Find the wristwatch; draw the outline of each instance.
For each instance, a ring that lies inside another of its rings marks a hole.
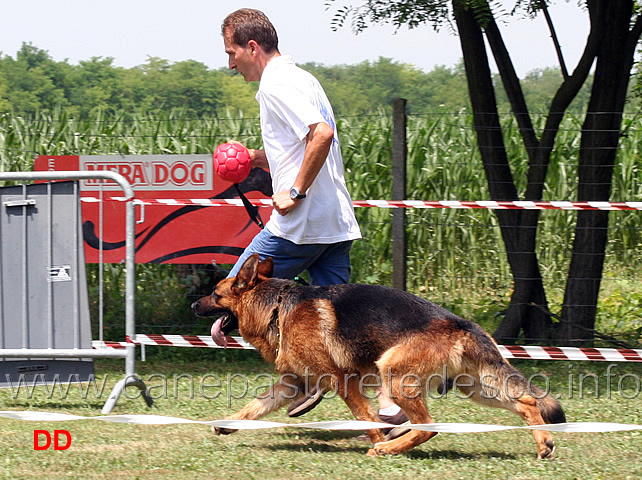
[[[300,193],[300,192],[296,187],[292,187],[290,190],[290,195],[291,199],[302,199],[306,198],[306,194],[304,193]]]

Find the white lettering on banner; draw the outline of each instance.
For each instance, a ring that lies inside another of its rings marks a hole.
[[[183,190],[213,190],[213,172],[211,155],[163,155],[159,156],[143,155],[127,155],[123,156],[79,156],[79,169],[87,171],[113,171],[123,176],[132,186],[135,190],[160,191]],[[101,186],[106,189],[119,188],[114,182],[97,179],[83,181],[82,190],[98,190]]]

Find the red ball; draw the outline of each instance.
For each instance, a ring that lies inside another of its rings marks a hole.
[[[223,143],[218,146],[215,151],[213,157],[215,171],[223,180],[234,183],[240,183],[248,176],[251,169],[251,161],[249,152],[247,148],[241,144],[237,143]]]

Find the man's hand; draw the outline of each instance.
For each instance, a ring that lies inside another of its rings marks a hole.
[[[266,155],[264,150],[252,149],[247,149],[250,156],[251,164],[252,168],[261,168],[269,170],[269,166]],[[241,142],[234,140],[229,140],[228,144],[229,143],[243,145]]]
[[[295,208],[301,200],[297,200],[290,198],[290,191],[283,191],[277,193],[272,196],[273,205],[276,211],[281,215],[286,215]]]
[[[251,160],[251,164],[253,168],[261,168],[269,170],[269,166],[266,155],[264,150],[253,149],[249,149],[250,158]]]

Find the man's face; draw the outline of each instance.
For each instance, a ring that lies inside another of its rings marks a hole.
[[[230,69],[234,69],[243,76],[246,81],[258,81],[260,78],[255,62],[256,54],[255,42],[251,41],[244,47],[234,43],[230,31],[225,31],[224,38],[225,51],[228,55],[228,65]]]

